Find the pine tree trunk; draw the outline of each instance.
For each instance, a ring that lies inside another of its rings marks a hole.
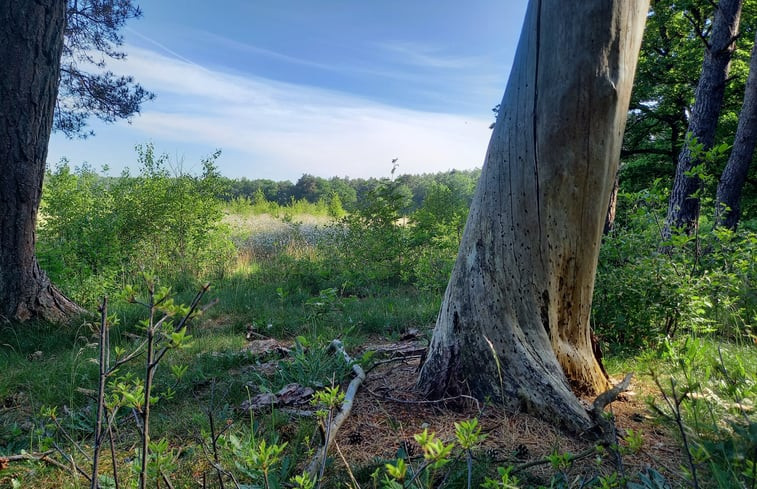
[[[51,285],[35,258],[35,229],[42,188],[47,151],[56,99],[65,22],[66,0],[5,0],[0,15],[0,132],[0,319],[22,321],[34,318],[60,320],[80,310]]]
[[[756,36],[750,59],[750,67],[745,89],[745,93],[736,134],[731,153],[727,164],[723,171],[718,185],[716,197],[716,224],[735,230],[740,217],[740,205],[741,195],[753,157],[757,139],[757,36]]]
[[[570,388],[589,394],[605,390],[609,383],[591,347],[589,318],[599,246],[620,153],[630,94],[648,7],[648,0],[585,1],[531,0],[513,66],[455,264],[417,386],[431,399],[456,394],[471,394],[538,414],[575,433],[590,427],[591,420]]]
[[[700,77],[695,94],[695,101],[689,121],[687,140],[679,154],[675,177],[671,193],[663,235],[665,239],[669,238],[674,228],[681,228],[690,234],[696,229],[700,211],[700,199],[695,195],[701,186],[701,180],[698,176],[689,174],[702,161],[691,153],[690,145],[694,138],[707,151],[713,147],[716,129],[724,97],[726,81],[739,27],[742,0],[720,0],[712,24],[712,32],[706,49]]]

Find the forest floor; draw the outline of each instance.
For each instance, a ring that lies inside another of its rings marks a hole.
[[[473,450],[475,470],[492,476],[494,467],[511,467],[523,487],[598,487],[597,477],[624,477],[638,482],[638,475],[650,467],[664,475],[671,487],[691,487],[684,474],[686,465],[678,436],[650,410],[649,402],[663,403],[651,376],[635,376],[629,389],[606,409],[615,419],[620,460],[611,447],[598,450],[594,440],[570,436],[549,422],[526,413],[507,411],[495,400],[482,403],[460,397],[444,403],[425,401],[415,388],[421,357],[427,343],[423,332],[410,328],[403,335],[370,336],[348,348],[349,355],[360,360],[367,376],[355,395],[351,413],[339,429],[328,454],[329,458],[323,487],[359,487],[349,482],[351,473],[363,488],[375,487],[370,475],[384,470],[385,464],[404,457],[415,469],[423,463],[423,452],[413,436],[427,429],[447,444],[455,440],[455,424],[476,418],[486,439]],[[182,462],[175,475],[178,488],[203,479],[214,470],[198,449],[191,449],[205,420],[199,410],[212,406],[213,390],[228,391],[228,410],[223,412],[231,433],[244,433],[244,425],[253,418],[257,427],[275,421],[276,443],[291,443],[293,471],[299,474],[313,457],[311,451],[321,443],[310,401],[313,392],[289,402],[259,407],[251,417],[243,404],[252,397],[245,390],[262,395],[273,393],[260,387],[281,375],[282,366],[297,363],[294,341],[267,337],[248,328],[246,342],[239,328],[222,343],[217,342],[229,329],[229,318],[222,315],[204,322],[197,330],[197,350],[186,352],[185,361],[218,369],[204,374],[205,381],[196,380],[185,396],[161,410],[165,423],[155,429],[181,454],[195,453]],[[41,474],[35,464],[0,466],[0,489],[15,480],[36,481],[28,487],[79,487],[73,475],[50,467]],[[12,393],[0,398],[0,428],[25,425],[35,418],[31,390],[36,381],[30,378],[26,387],[17,386]],[[23,377],[38,375],[41,387],[46,372],[62,364],[54,351],[19,362],[25,366]],[[453,453],[455,470],[445,471],[443,487],[465,487],[465,455],[458,449]],[[619,382],[629,364],[614,364],[610,372],[613,384]],[[128,425],[121,428],[124,444],[135,443]],[[235,455],[229,452],[224,458],[225,467],[234,467]],[[63,407],[64,415],[80,422],[80,415]],[[131,458],[131,450],[123,447],[119,459]],[[565,476],[563,485],[553,486],[555,475]],[[305,347],[322,353],[323,342]],[[0,437],[0,449],[15,439]],[[91,428],[83,425],[81,432],[87,440]],[[313,355],[312,362],[322,361],[323,356]],[[344,390],[351,379],[347,378],[340,384]],[[588,408],[594,399],[581,399]],[[80,411],[91,413],[91,403]],[[8,454],[20,452],[7,445]],[[303,385],[313,377],[302,376]],[[16,435],[17,442],[23,442],[23,435]],[[297,386],[289,392],[298,395]],[[303,432],[310,440],[302,442]],[[204,341],[213,338],[212,346]]]
[[[409,460],[422,461],[422,450],[412,436],[427,429],[443,441],[455,440],[455,423],[476,418],[486,438],[474,454],[477,460],[503,467],[512,466],[522,481],[532,485],[548,484],[556,470],[549,457],[557,454],[571,456],[571,462],[562,469],[569,480],[586,480],[615,473],[633,478],[648,467],[654,467],[675,487],[688,484],[678,468],[685,464],[679,444],[673,433],[651,415],[648,403],[656,394],[651,379],[635,379],[628,390],[606,409],[614,416],[618,443],[623,454],[620,459],[608,451],[601,455],[596,449],[596,441],[570,436],[549,422],[525,413],[508,411],[496,402],[479,403],[469,399],[452,399],[443,403],[424,400],[415,387],[425,342],[413,338],[399,341],[376,340],[363,344],[353,354],[374,351],[374,365],[366,370],[366,378],[357,392],[350,415],[339,430],[330,453],[334,460],[330,473],[353,471],[363,481],[381,461],[393,460],[400,454],[406,454]],[[642,434],[642,446],[632,451],[624,438],[629,432]],[[581,399],[588,409],[594,399]],[[611,379],[615,384],[621,380],[621,376]]]

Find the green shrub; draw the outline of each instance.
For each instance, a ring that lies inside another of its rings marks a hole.
[[[707,340],[689,336],[683,341],[665,341],[660,354],[646,355],[642,362],[650,361],[653,376],[662,397],[650,399],[650,405],[659,418],[678,433],[687,461],[685,474],[692,482],[697,472],[701,487],[729,488],[734,487],[754,487],[757,483],[757,415],[752,406],[757,393],[757,374],[753,367],[757,360],[753,346]]]
[[[421,206],[411,217],[412,228],[411,233],[411,240],[413,248],[411,255],[414,259],[411,266],[411,281],[421,289],[437,291],[443,291],[446,286],[453,267],[469,208],[469,203],[465,195],[455,194],[451,188],[444,184],[433,182]]]
[[[595,331],[612,346],[632,350],[657,344],[659,339],[688,333],[713,334],[723,338],[737,339],[752,334],[751,323],[757,315],[757,294],[754,289],[757,278],[757,234],[745,226],[736,232],[721,228],[715,228],[703,218],[698,233],[693,235],[676,234],[666,243],[660,237],[667,199],[666,193],[655,187],[640,192],[620,194],[618,203],[624,217],[603,240],[596,280],[592,316]]]
[[[73,172],[65,160],[58,165],[55,171],[47,173],[41,206],[37,245],[37,254],[41,265],[53,279],[57,283],[73,294],[75,299],[83,299],[83,295],[105,288],[114,282],[123,262],[123,242],[118,239],[119,223],[113,216],[114,200],[110,186],[112,182],[108,179],[100,176],[87,165]]]
[[[338,273],[342,283],[348,283],[358,288],[370,288],[380,284],[395,284],[399,282],[408,264],[408,227],[404,221],[404,212],[410,202],[410,196],[406,187],[388,179],[383,179],[368,194],[357,210],[346,216],[332,226],[330,232],[331,240],[324,242],[320,250],[324,266]]]
[[[140,174],[133,176],[127,171],[117,178],[100,176],[87,166],[73,171],[65,161],[46,176],[42,205],[37,252],[41,263],[54,281],[76,300],[85,305],[93,305],[100,294],[118,289],[124,284],[133,282],[142,270],[151,270],[174,282],[221,276],[235,255],[235,249],[229,238],[230,232],[221,222],[224,205],[220,198],[226,190],[215,165],[219,152],[202,161],[202,172],[200,176],[185,173],[180,169],[171,169],[166,155],[157,156],[152,145],[137,148]]]

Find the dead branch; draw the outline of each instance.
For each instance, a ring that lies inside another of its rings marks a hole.
[[[617,442],[615,435],[616,431],[615,429],[614,420],[608,419],[604,417],[604,410],[607,405],[615,401],[621,393],[627,390],[633,375],[632,373],[628,373],[622,381],[610,389],[600,394],[593,402],[591,411],[589,413],[591,417],[599,431],[599,435],[605,439],[608,443],[613,444]]]
[[[605,407],[616,400],[621,393],[627,390],[633,375],[633,373],[628,373],[623,380],[612,388],[600,394],[593,403],[592,410],[592,415],[595,419],[601,417]]]
[[[306,470],[311,477],[315,478],[318,473],[320,464],[324,458],[327,452],[329,447],[334,440],[338,430],[350,414],[357,391],[360,386],[365,379],[365,373],[360,365],[354,362],[344,348],[340,340],[335,339],[330,344],[329,349],[341,354],[347,363],[352,365],[352,369],[355,376],[348,386],[340,411],[333,418],[330,425],[325,431],[328,435],[323,444],[315,454],[308,465]]]
[[[351,470],[350,466],[343,454],[340,448],[338,443],[335,442],[334,444],[337,451],[339,455],[345,466],[349,476],[355,488],[360,488],[360,486]]]
[[[161,470],[163,469],[159,470],[160,475],[166,485],[167,485],[168,489],[174,489],[174,487],[172,484],[170,480],[163,470]]]
[[[401,361],[407,362],[407,361],[415,359],[419,359],[423,356],[419,354],[412,354],[408,355],[399,355],[391,357],[387,359],[381,360],[375,362],[367,369],[366,374],[371,372],[372,370],[381,365]]]
[[[67,466],[49,456],[57,452],[55,450],[47,450],[49,451],[38,453],[27,453],[5,456],[0,456],[0,469],[11,462],[28,461],[39,461],[47,463],[67,472],[71,471],[71,467]],[[88,476],[76,466],[80,473],[80,474],[89,480]]]
[[[553,462],[548,458],[544,458],[531,461],[512,467],[514,468],[510,472],[515,473],[520,472],[529,468],[541,465],[546,465]],[[595,454],[597,450],[595,445],[575,455],[571,455],[568,459],[568,462],[572,464],[577,461],[587,458]]]
[[[279,408],[278,411],[282,413],[288,414],[293,416],[304,417],[312,417],[316,415],[315,411],[299,409],[289,408]]]
[[[54,450],[47,450],[49,451],[38,453],[25,453],[13,455],[5,456],[0,456],[0,465],[3,465],[9,462],[13,462],[22,461],[32,460],[36,461],[41,460],[55,452]]]

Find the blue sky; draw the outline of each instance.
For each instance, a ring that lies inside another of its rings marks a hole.
[[[399,158],[399,173],[418,173],[481,167],[490,134],[491,108],[499,102],[506,83],[525,11],[527,0],[319,0],[183,0],[145,0],[139,3],[145,15],[129,24],[124,33],[127,59],[108,65],[116,73],[131,74],[157,97],[130,121],[108,126],[92,121],[96,136],[83,140],[69,140],[57,133],[51,139],[48,161],[53,166],[65,155],[75,167],[85,162],[97,168],[107,164],[112,175],[135,165],[134,145],[150,142],[186,171],[198,170],[201,158],[221,148],[220,171],[226,176],[296,181],[304,172],[320,176],[388,177],[392,158]]]

